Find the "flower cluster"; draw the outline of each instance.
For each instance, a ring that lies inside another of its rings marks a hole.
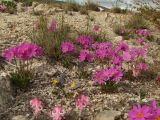
[[[54,107],[53,109],[49,114],[52,119],[53,117],[53,120],[62,120],[63,117],[65,112],[64,111],[63,107],[59,106]]]
[[[81,95],[81,97],[80,95],[76,101],[76,106],[81,112],[89,103],[89,97],[84,95]]]
[[[59,106],[55,106],[50,112],[49,110],[49,116],[54,120],[62,120],[65,114],[65,111],[63,107],[58,105]],[[34,116],[37,117],[38,117],[38,116],[43,109],[42,102],[42,101],[37,98],[33,98],[35,99],[30,100],[30,105],[31,107],[34,111]],[[84,95],[81,95],[77,98],[76,103],[76,107],[82,112],[83,109],[86,108],[89,103],[89,97]]]
[[[88,48],[92,45],[94,41],[92,37],[90,36],[84,35],[80,35],[82,36],[79,36],[77,40],[79,44],[80,43],[83,47],[83,48],[87,49]]]
[[[123,73],[121,69],[119,68],[112,67],[110,68],[106,68],[102,70],[97,70],[95,74],[94,73],[94,78],[95,82],[101,85],[106,83],[108,81],[113,81],[118,82],[122,79],[123,75]]]
[[[133,108],[129,113],[129,120],[159,120],[160,118],[160,107],[156,105],[158,104],[155,102],[157,101],[153,100],[150,106],[144,105],[138,105],[133,107]]]
[[[143,44],[144,42],[144,38],[138,38],[137,41],[138,43]]]
[[[33,43],[25,42],[21,43],[22,44],[15,46],[17,47],[11,47],[4,51],[3,55],[7,60],[11,62],[14,58],[16,58],[20,60],[26,61],[27,60],[31,60],[29,59],[40,57],[42,55],[43,51],[41,47]]]
[[[31,100],[30,103],[31,106],[34,110],[34,116],[36,116],[37,117],[42,110],[43,109],[42,104],[42,102],[37,98],[35,98]]]
[[[69,42],[63,42],[61,45],[62,52],[65,53],[74,53],[75,51],[75,47],[73,43]]]
[[[140,29],[136,31],[138,35],[142,36],[147,37],[151,34],[150,33],[147,29]]]
[[[102,67],[100,70],[96,70],[96,71],[93,76],[95,82],[101,85],[103,85],[110,81],[117,83],[118,82],[122,79],[124,72],[127,69],[123,67],[124,64],[128,64],[128,70],[132,70],[132,72],[134,77],[138,77],[141,73],[141,71],[145,71],[149,68],[148,64],[145,63],[148,51],[149,46],[143,41],[143,45],[139,47],[131,47],[124,41],[120,41],[116,44],[112,44],[111,42],[94,42],[94,39],[90,36],[83,35],[79,37],[78,38],[77,40],[79,44],[80,42],[80,47],[78,48],[81,48],[79,54],[79,61],[81,62],[85,62],[85,61],[89,62],[93,62],[98,61],[105,62],[107,63],[107,67],[105,68]],[[75,53],[75,48],[73,44],[74,43],[66,42],[61,44],[62,52],[65,53],[71,53],[74,51]],[[143,29],[143,34],[145,33]]]
[[[136,38],[137,43],[138,43],[142,45],[146,44],[145,41],[146,37],[150,36],[150,32],[146,29],[140,29],[136,31],[136,32],[138,36],[137,40]]]
[[[80,53],[79,58],[81,62],[85,61],[92,62],[93,60],[93,56],[91,52],[92,51],[86,50],[81,50]]]

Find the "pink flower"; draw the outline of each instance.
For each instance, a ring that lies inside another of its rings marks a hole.
[[[56,20],[53,19],[49,25],[48,27],[48,31],[51,32],[55,32],[57,29],[58,24],[57,24]]]
[[[153,110],[154,112],[157,108],[157,105],[156,100],[152,100],[151,105],[152,112]]]
[[[160,120],[160,108],[158,108],[153,114],[151,118],[151,120]]]
[[[7,60],[10,62],[15,58],[15,54],[16,48],[15,47],[11,47],[7,49],[3,52],[3,55],[6,59]]]
[[[112,59],[112,63],[117,66],[121,66],[123,62],[123,57],[119,55],[114,55]]]
[[[61,45],[62,52],[65,53],[74,53],[75,52],[75,48],[73,43],[69,42],[63,42]]]
[[[159,81],[160,81],[160,75],[157,75],[156,80]]]
[[[92,30],[94,31],[92,32],[98,33],[102,31],[101,27],[98,25],[94,25]]]
[[[141,44],[144,43],[144,38],[139,38],[138,37],[137,42]]]
[[[123,52],[123,56],[122,56],[124,61],[128,62],[132,60],[131,58],[133,57],[131,56],[130,52]]]
[[[153,120],[160,120],[160,108],[156,110],[156,111],[153,115]]]
[[[93,46],[94,49],[111,49],[112,47],[112,43],[110,42],[103,42],[99,43],[94,43]]]
[[[136,69],[140,70],[144,70],[145,71],[149,69],[149,68],[148,64],[144,63],[140,63],[136,65]]]
[[[129,120],[148,120],[148,118],[149,118],[151,114],[150,115],[150,110],[148,106],[142,106],[142,108],[139,104],[138,106],[134,106],[133,108],[129,113]]]
[[[135,48],[131,48],[129,51],[129,52],[131,56],[132,61],[136,60],[138,57],[137,49]]]
[[[95,82],[101,85],[105,84],[106,82],[110,80],[111,81],[119,82],[122,78],[123,76],[122,70],[119,68],[111,67],[113,68],[109,68],[101,70],[96,71],[95,75],[94,73],[94,78]]]
[[[85,49],[90,47],[94,41],[92,37],[90,36],[83,35],[79,36],[77,40]]]
[[[43,107],[42,106],[42,102],[37,98],[35,98],[31,100],[30,103],[31,106],[34,110],[34,115],[37,117],[40,112],[42,111]]]
[[[121,69],[119,68],[111,67],[113,68],[108,69],[110,74],[111,75],[109,75],[111,80],[114,81],[118,82],[122,79],[123,75],[123,73]]]
[[[139,29],[138,31],[137,29],[137,34],[142,36],[147,37],[151,34],[150,33],[147,29]]]
[[[106,73],[109,72],[105,69],[106,70],[97,70],[94,75],[94,78],[95,82],[99,84],[100,85],[106,84],[105,83],[108,79],[109,81],[109,77],[106,76],[110,76]]]
[[[144,42],[143,49],[147,51],[148,51],[148,50],[150,46],[149,44],[145,43]]]
[[[63,117],[65,113],[63,107],[59,106],[54,107],[53,109],[49,114],[52,119],[53,117],[53,120],[62,120]]]
[[[117,45],[116,50],[117,52],[122,51],[127,51],[129,48],[128,44],[123,41],[121,41],[118,43],[118,47]]]
[[[16,56],[15,54],[16,58],[17,58],[24,61],[27,60],[34,58],[40,57],[43,53],[43,52],[42,48],[35,44],[27,42],[23,42],[23,43],[16,47],[16,53],[15,51]]]
[[[145,57],[146,57],[148,52],[146,48],[142,47],[138,48],[137,47],[137,52],[138,56]]]
[[[84,95],[81,95],[81,97],[80,95],[76,101],[76,107],[81,110],[79,111],[82,111],[89,103],[89,97]]]
[[[0,5],[0,12],[5,12],[7,8],[5,5]]]
[[[91,52],[87,50],[82,50],[81,49],[79,58],[81,62],[85,61],[86,59],[88,62],[92,62],[93,60],[93,56]]]
[[[15,46],[17,47],[12,47],[4,51],[3,56],[9,61],[11,61],[15,58],[19,59],[24,61],[27,60],[34,58],[40,57],[43,53],[43,51],[41,47],[35,44],[26,42],[25,42],[21,43],[22,44]]]
[[[150,111],[151,111],[151,115],[150,120],[160,120],[160,107],[158,107],[156,101],[154,100],[152,100]]]
[[[98,49],[95,51],[95,55],[97,59],[98,58],[102,60],[106,57],[106,50],[104,49]]]

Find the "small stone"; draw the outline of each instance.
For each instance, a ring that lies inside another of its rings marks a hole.
[[[119,111],[107,110],[102,112],[101,112],[98,114],[97,115],[95,119],[96,120],[115,120],[115,118],[121,115],[121,112]]]
[[[39,3],[37,2],[32,2],[32,6],[33,8],[37,6]]]
[[[11,105],[8,103],[11,103],[13,97],[12,96],[12,92],[10,91],[12,91],[11,87],[10,82],[7,77],[6,74],[6,73],[1,72],[0,77],[0,88],[1,92],[0,93],[0,113],[1,113]]]
[[[54,14],[56,9],[54,8],[52,8],[48,10],[44,13],[47,15],[53,15]]]
[[[18,12],[22,12],[23,10],[23,3],[17,3],[17,10]]]
[[[123,37],[122,36],[118,36],[113,39],[117,42],[123,40]]]
[[[14,120],[27,120],[25,116],[21,115],[17,115],[19,116],[15,116],[11,119]]]

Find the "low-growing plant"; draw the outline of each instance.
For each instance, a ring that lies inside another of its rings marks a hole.
[[[159,8],[160,4],[160,1],[158,0],[151,0],[150,2],[144,1],[135,0],[135,4],[137,5],[137,11],[139,11],[141,15],[142,16],[149,21],[154,25],[160,29],[160,7]]]
[[[17,2],[22,2],[24,6],[31,6],[33,1],[34,0],[14,0]]]
[[[4,5],[8,8],[6,8],[6,12],[10,13],[11,14],[15,13],[16,11],[16,3],[12,0],[2,0],[2,5]]]
[[[127,9],[121,9],[120,7],[116,6],[112,8],[111,11],[111,12],[115,13],[119,13],[126,14],[127,13]]]
[[[91,0],[87,0],[85,3],[85,8],[86,6],[87,10],[100,11],[98,3],[96,3],[96,2]]]
[[[85,31],[82,31],[78,32],[79,37],[81,35],[91,36],[96,42],[110,41],[109,40],[107,37],[105,32],[103,31],[101,26],[97,24],[95,24],[92,26],[90,26],[90,20],[88,20],[87,26]]]
[[[98,63],[102,64],[101,68],[97,70],[94,74],[94,79],[95,83],[101,86],[103,90],[109,91],[115,89],[118,84],[121,80],[126,72],[130,70],[132,71],[131,74],[134,77],[140,77],[143,73],[149,69],[149,65],[146,62],[145,57],[147,56],[148,50],[148,45],[144,43],[143,43],[141,47],[129,47],[129,46],[126,42],[122,41],[115,45],[110,42],[104,41],[103,42],[99,41],[95,41],[95,40],[91,35],[81,34],[77,39],[77,43],[76,43],[74,48],[79,48],[77,52],[77,55],[79,52],[79,60],[82,65],[80,66],[84,65],[81,69],[84,69],[85,64],[82,63]],[[138,30],[137,34],[140,34],[145,36],[149,34],[148,33],[147,31],[143,29],[139,30]],[[122,65],[124,64],[128,65],[128,69],[127,69]],[[67,47],[67,51],[71,49],[68,49],[73,47]],[[104,68],[103,64],[107,65]]]
[[[30,83],[30,81],[31,81],[33,77],[32,73],[29,72],[31,71],[23,71],[21,72],[20,70],[19,72],[13,73],[10,74],[10,79],[13,85],[14,85],[22,89],[27,88]]]
[[[10,62],[12,62],[12,60],[15,64],[15,71],[10,74],[10,79],[13,84],[18,87],[22,89],[27,88],[28,84],[29,86],[30,81],[33,77],[32,68],[32,62],[34,58],[37,58],[41,56],[43,51],[42,52],[42,48],[38,46],[37,45],[32,43],[24,42],[25,43],[21,43],[21,44],[14,47],[11,47],[4,51],[3,56]]]
[[[144,17],[137,13],[135,14],[133,14],[130,18],[128,22],[126,23],[125,27],[129,29],[136,29],[145,28],[143,29],[147,28],[147,25],[148,27],[146,20],[143,18]]]
[[[65,11],[73,11],[78,12],[79,11],[81,6],[76,2],[74,1],[76,0],[66,0],[65,9]]]
[[[113,27],[115,33],[118,35],[125,36],[123,35],[127,34],[127,31],[125,27],[121,25],[117,24]]]
[[[116,34],[123,37],[124,40],[128,40],[133,37],[133,32],[132,34],[130,30],[125,28],[126,27],[118,24],[117,24],[115,25],[114,25],[113,29]]]
[[[61,51],[61,47],[60,47],[62,42],[68,39],[68,35],[70,28],[68,25],[64,24],[64,19],[63,15],[61,21],[58,25],[58,22],[55,20],[53,19],[48,25],[48,21],[46,17],[42,16],[41,15],[39,22],[36,23],[37,25],[36,29],[31,33],[31,40],[44,48],[44,51],[46,55],[50,58],[53,58],[57,60],[61,58],[62,53]]]
[[[80,9],[80,13],[83,15],[88,15],[88,9],[87,11],[86,7],[82,6]]]

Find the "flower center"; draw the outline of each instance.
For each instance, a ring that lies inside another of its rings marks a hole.
[[[160,116],[156,116],[154,120],[160,120]]]
[[[137,114],[138,119],[139,118],[143,118],[144,116],[144,114],[140,112],[140,113]]]

